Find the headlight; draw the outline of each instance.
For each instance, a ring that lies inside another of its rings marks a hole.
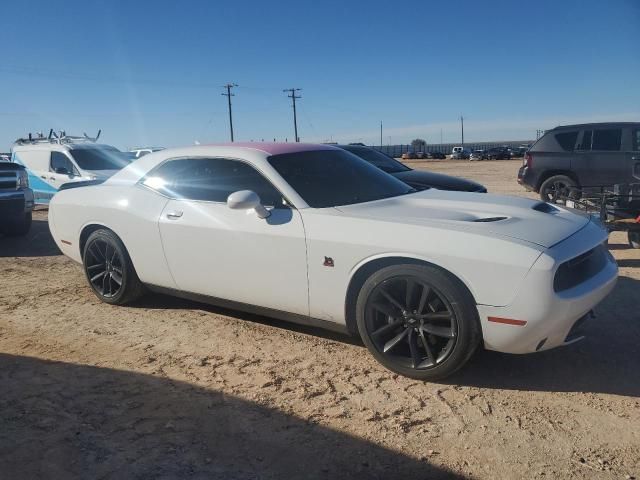
[[[26,170],[21,168],[18,172],[18,176],[17,189],[29,188],[29,183],[28,174]]]

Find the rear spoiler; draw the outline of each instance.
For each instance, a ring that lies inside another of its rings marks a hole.
[[[69,182],[61,185],[58,190],[60,191],[65,190],[76,188],[92,186],[101,184],[106,180],[89,180],[87,181]]]

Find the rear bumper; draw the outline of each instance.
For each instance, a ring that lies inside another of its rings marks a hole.
[[[518,184],[522,185],[526,190],[531,191],[537,191],[536,186],[536,182],[527,166],[521,166],[518,172],[517,179]]]
[[[618,268],[611,254],[607,251],[603,268],[594,275],[586,279],[572,288],[558,292],[554,291],[553,285],[555,274],[561,264],[601,244],[606,238],[606,232],[591,222],[584,229],[543,253],[534,265],[524,281],[515,299],[509,306],[501,307],[478,305],[486,349],[510,353],[528,353],[545,350],[572,343],[583,338],[578,332],[576,324],[592,311],[613,289],[617,280]],[[509,323],[505,320],[516,320]]]

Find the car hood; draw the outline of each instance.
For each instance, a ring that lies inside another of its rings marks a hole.
[[[464,192],[452,192],[430,189],[424,191],[393,198],[353,205],[336,207],[341,213],[355,217],[375,219],[382,221],[427,226],[437,228],[449,228],[517,239],[548,248],[565,239],[584,227],[590,220],[590,216],[573,213],[569,210],[538,201],[516,197]]]
[[[109,170],[86,170],[84,171],[96,177],[95,179],[98,180],[106,180],[112,176],[120,170],[111,169]]]
[[[410,171],[396,172],[391,175],[413,186],[426,186],[443,190],[449,190],[475,192],[486,192],[486,188],[482,185],[476,182],[462,178],[426,171],[417,170],[408,170]]]

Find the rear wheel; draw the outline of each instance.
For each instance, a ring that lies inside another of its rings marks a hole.
[[[547,202],[555,204],[564,204],[567,198],[578,198],[578,188],[576,182],[566,175],[557,175],[549,178],[542,183],[539,191],[541,200]]]
[[[112,231],[105,229],[100,229],[90,235],[85,245],[83,255],[83,263],[86,276],[93,291],[99,299],[109,304],[120,305],[129,303],[140,297],[144,292],[144,288],[137,275],[127,251],[122,242]]]
[[[628,232],[628,240],[629,244],[632,248],[639,249],[640,249],[640,232],[630,232],[632,231]]]
[[[408,377],[423,380],[437,380],[452,374],[467,362],[479,344],[481,336],[477,313],[472,296],[460,282],[449,274],[435,267],[415,265],[397,265],[384,268],[372,275],[364,284],[358,296],[356,310],[358,330],[364,343],[375,358],[388,369]]]
[[[30,230],[32,223],[32,213],[30,212],[24,215],[17,220],[8,223],[3,230],[3,233],[8,236],[22,236],[27,235]]]

